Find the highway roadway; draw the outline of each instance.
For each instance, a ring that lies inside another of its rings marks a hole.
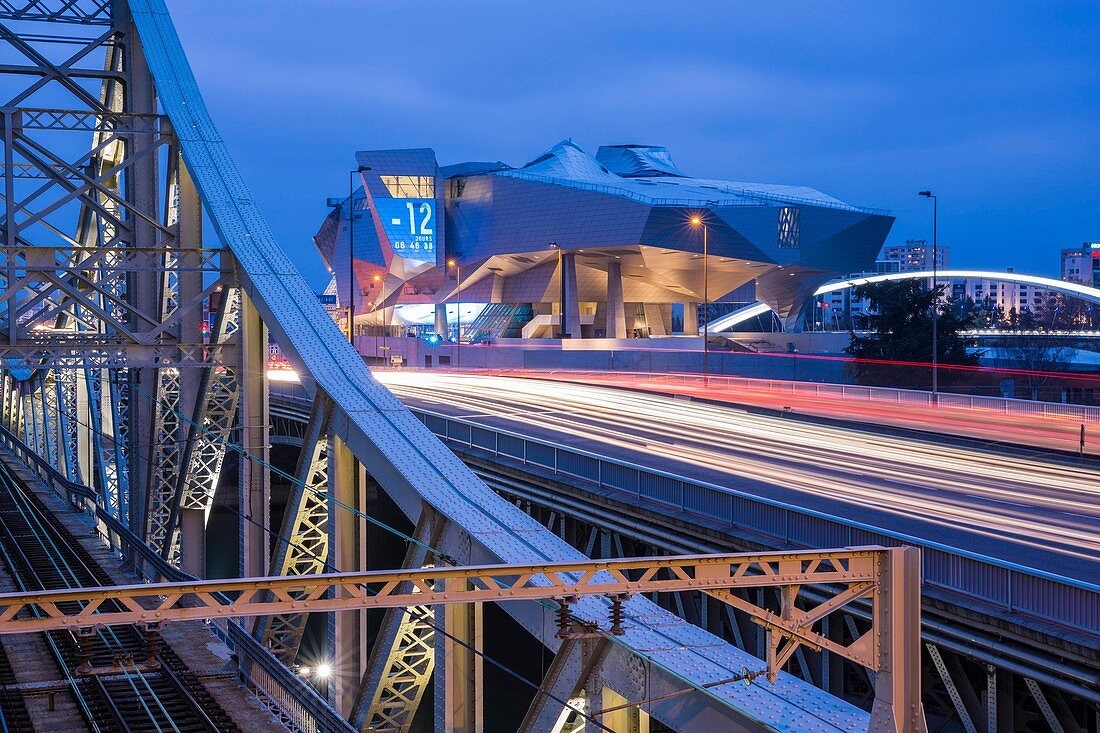
[[[512,377],[409,370],[376,373],[376,377],[408,405],[539,438],[726,486],[1091,582],[1100,580],[1100,488],[1094,463],[1081,464],[996,450],[962,447],[945,442],[878,434],[872,426],[846,428],[752,413],[737,408],[601,386]]]
[[[1082,423],[1071,416],[1010,413],[955,404],[945,399],[943,404],[933,408],[911,404],[900,409],[896,403],[885,399],[871,401],[823,391],[819,394],[774,388],[765,380],[729,383],[720,378],[711,378],[706,384],[700,375],[631,373],[563,370],[539,371],[510,370],[500,375],[548,379],[620,387],[669,395],[681,395],[744,406],[762,407],[775,410],[794,408],[799,414],[896,427],[964,437],[993,444],[1008,444],[1077,453],[1079,449]],[[1100,426],[1088,422],[1085,426],[1085,453],[1100,458]]]

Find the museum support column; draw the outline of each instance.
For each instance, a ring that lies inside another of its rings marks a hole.
[[[568,252],[562,254],[562,264],[564,283],[564,301],[563,305],[564,333],[570,338],[581,338],[580,305],[578,297],[578,289],[575,253]]]
[[[627,338],[626,320],[621,267],[621,262],[608,263],[607,276],[607,316],[606,333],[609,338],[622,339]]]

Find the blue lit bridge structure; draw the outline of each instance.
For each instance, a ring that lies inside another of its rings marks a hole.
[[[869,547],[806,553],[784,546],[765,558],[702,560],[675,580],[708,596],[692,619],[681,595],[645,594],[675,571],[666,565],[625,575],[589,562],[596,543],[619,542],[596,521],[596,542],[577,541],[587,508],[529,500],[516,493],[546,491],[544,483],[518,473],[506,489],[488,469],[473,470],[432,433],[454,440],[449,425],[425,424],[370,374],[274,239],[215,128],[162,0],[36,0],[0,4],[4,192],[0,388],[0,542],[4,592],[0,597],[0,710],[7,730],[30,730],[34,720],[58,730],[411,730],[482,731],[501,724],[513,696],[523,705],[512,721],[520,730],[922,732],[928,729],[922,708],[917,553]],[[1089,682],[1068,691],[1029,668],[1021,678],[1050,727],[1096,726]],[[382,606],[381,618],[364,610],[378,602],[364,573],[395,557],[392,564],[433,577],[397,576],[379,594],[430,595],[438,604]],[[269,339],[276,342],[303,381],[301,399],[276,401],[267,381]],[[665,532],[654,513],[626,523],[654,540],[639,550],[695,554],[720,549]],[[966,730],[976,729],[966,688],[935,645],[934,659]],[[559,585],[577,589],[577,598],[556,596],[549,564],[573,567]],[[613,596],[586,593],[586,581],[619,581]],[[231,540],[214,532],[216,511],[232,515]],[[41,630],[28,648],[7,640],[22,627]],[[844,544],[876,545],[883,536],[829,535]],[[497,605],[460,602],[471,591],[496,593]],[[216,565],[231,579],[215,586],[197,581]],[[745,650],[748,625],[760,627],[755,655]],[[994,713],[984,718],[988,730],[1007,729]],[[840,686],[804,671],[825,668]],[[966,578],[975,570],[960,560],[954,572]],[[296,445],[296,462],[275,446]],[[515,588],[530,600],[503,600]]]

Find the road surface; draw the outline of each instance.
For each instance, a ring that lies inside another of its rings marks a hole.
[[[496,374],[612,386],[671,395],[684,395],[711,401],[779,410],[790,408],[800,414],[903,428],[964,437],[994,444],[1010,444],[1078,453],[1083,422],[1070,416],[1004,413],[998,410],[968,407],[946,403],[934,408],[915,405],[900,405],[888,400],[867,400],[823,392],[819,395],[772,388],[763,380],[730,384],[719,378],[713,378],[705,385],[702,377],[697,375],[578,371],[562,370],[544,371],[515,370]],[[1085,426],[1085,454],[1100,456],[1100,425],[1088,422]]]
[[[475,374],[410,371],[375,374],[407,404],[733,488],[1067,576],[1095,582],[1100,576],[1100,485],[1094,465],[947,444],[936,441],[876,434],[871,426],[861,429],[829,426],[659,395],[583,384]]]

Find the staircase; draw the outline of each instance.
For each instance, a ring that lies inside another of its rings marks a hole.
[[[519,305],[500,303],[489,303],[466,329],[469,343],[473,344],[490,342],[497,339],[514,337],[518,336],[523,323],[531,319],[532,313],[531,305]]]

